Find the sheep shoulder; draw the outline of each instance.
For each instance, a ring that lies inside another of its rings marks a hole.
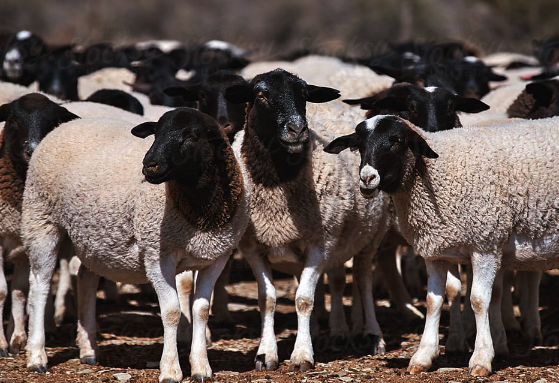
[[[0,131],[0,218],[0,236],[18,236],[21,213],[22,196],[24,187],[24,182],[17,173],[9,156],[9,149],[4,140],[4,131]]]

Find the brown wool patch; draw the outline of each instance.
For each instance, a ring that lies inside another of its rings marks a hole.
[[[22,198],[24,187],[24,182],[18,175],[9,157],[9,153],[6,146],[4,143],[4,133],[3,130],[0,134],[0,200],[15,208],[21,212]]]

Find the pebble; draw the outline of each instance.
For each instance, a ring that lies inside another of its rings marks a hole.
[[[266,379],[257,379],[259,380],[254,380],[251,382],[256,383],[266,383],[269,381]]]
[[[313,376],[325,374],[328,372],[325,370],[322,371],[317,371],[309,372],[305,373],[305,375],[309,376]]]
[[[90,369],[84,369],[86,370],[82,370],[78,372],[76,373],[78,374],[89,374],[94,373],[94,371]]]
[[[338,378],[340,381],[347,382],[352,382],[353,380],[353,378],[349,377],[342,377]]]
[[[547,379],[541,378],[543,379],[540,379],[533,383],[546,383],[548,382]]]
[[[365,368],[360,371],[364,372],[372,372],[372,369],[370,368]]]
[[[127,373],[116,373],[118,374],[113,374],[114,379],[119,381],[120,382],[124,383],[127,382],[131,379],[131,375]]]
[[[157,362],[147,362],[146,364],[146,368],[158,368],[159,366],[159,362],[155,361]]]
[[[454,368],[449,367],[445,368],[440,368],[436,371],[439,373],[443,373],[454,372],[462,371],[462,369],[460,368]]]

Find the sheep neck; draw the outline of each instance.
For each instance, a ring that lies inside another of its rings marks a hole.
[[[4,141],[4,134],[3,130],[0,134],[0,200],[1,200],[20,211],[21,211],[23,190],[24,188],[24,181],[20,176],[14,167],[12,160],[10,159],[9,150]]]
[[[245,127],[245,134],[241,149],[243,160],[250,175],[252,181],[265,187],[271,188],[292,180],[296,179],[309,162],[309,146],[300,154],[290,154],[286,152],[274,138],[263,141],[248,123]]]
[[[173,180],[168,182],[168,192],[173,205],[177,207],[182,216],[191,224],[201,231],[209,231],[220,227],[229,222],[233,218],[240,203],[244,192],[244,187],[242,174],[231,147],[227,145],[222,152],[223,157],[218,161],[224,161],[220,163],[213,162],[195,186],[189,185]]]

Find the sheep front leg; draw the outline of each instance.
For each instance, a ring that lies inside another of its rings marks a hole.
[[[476,336],[474,352],[469,363],[469,373],[474,376],[488,376],[491,372],[491,365],[494,355],[494,351],[489,320],[489,308],[491,301],[493,284],[500,265],[498,254],[485,253],[481,253],[474,251],[471,258],[473,276],[472,281],[471,297],[470,297],[472,309],[475,315],[476,330]]]
[[[372,259],[375,254],[366,249],[366,253],[363,252],[354,257],[353,263],[355,282],[359,291],[359,296],[361,300],[361,304],[364,311],[365,319],[365,323],[362,330],[365,337],[368,341],[367,347],[371,346],[369,352],[373,355],[377,354],[385,355],[385,344],[382,332],[378,323],[376,316],[372,291]]]
[[[459,272],[459,268],[457,264],[451,264],[449,268],[446,285],[446,293],[450,308],[450,318],[449,333],[445,349],[445,354],[450,355],[458,355],[468,352],[468,347],[464,330],[460,305],[461,301],[461,281]]]
[[[3,318],[4,306],[6,299],[8,295],[8,288],[7,283],[4,272],[4,268],[3,249],[0,245],[0,357],[8,357],[8,345],[3,328]]]
[[[418,349],[411,359],[408,368],[408,372],[412,374],[418,374],[427,370],[432,366],[432,362],[439,354],[439,324],[441,312],[444,301],[446,281],[449,264],[445,261],[433,261],[426,258],[425,261],[428,275],[427,296],[426,302],[427,304],[427,311],[425,327]]]
[[[255,252],[247,250],[242,250],[242,254],[249,263],[258,285],[258,300],[261,317],[261,337],[259,346],[255,360],[255,366],[256,370],[261,371],[265,368],[267,370],[274,370],[278,368],[278,363],[277,344],[274,329],[274,319],[276,300],[276,291],[273,282],[272,273],[270,263],[267,258],[261,256],[259,252]]]
[[[29,287],[29,263],[27,259],[18,259],[14,264],[14,270],[12,278],[11,296],[12,300],[12,305],[10,325],[8,330],[8,334],[11,334],[10,339],[10,353],[18,355],[21,349],[25,348],[27,340],[27,336],[25,327],[26,321],[26,306]]]
[[[99,276],[95,273],[89,270],[81,264],[78,273],[78,320],[77,337],[76,342],[80,351],[80,360],[82,364],[95,365],[97,361],[96,326],[96,294],[99,280]]]
[[[290,360],[290,371],[292,371],[297,367],[303,372],[313,368],[314,364],[312,340],[310,330],[310,322],[313,305],[316,286],[323,271],[323,252],[319,249],[310,249],[300,280],[300,283],[297,289],[295,303],[298,320],[298,330],[295,345]]]
[[[162,356],[160,362],[160,369],[159,382],[172,383],[177,383],[181,381],[183,376],[179,362],[177,343],[177,339],[178,327],[181,316],[181,309],[176,286],[176,267],[178,263],[177,257],[171,254],[165,256],[152,252],[145,255],[146,276],[153,286],[157,295],[160,308],[164,331],[164,342]]]
[[[205,380],[212,380],[212,371],[208,360],[206,342],[206,329],[209,315],[211,295],[216,281],[222,272],[230,255],[223,255],[214,261],[212,265],[205,268],[199,271],[196,278],[194,302],[192,307],[193,327],[192,343],[190,356],[191,372],[193,380],[202,382]]]

